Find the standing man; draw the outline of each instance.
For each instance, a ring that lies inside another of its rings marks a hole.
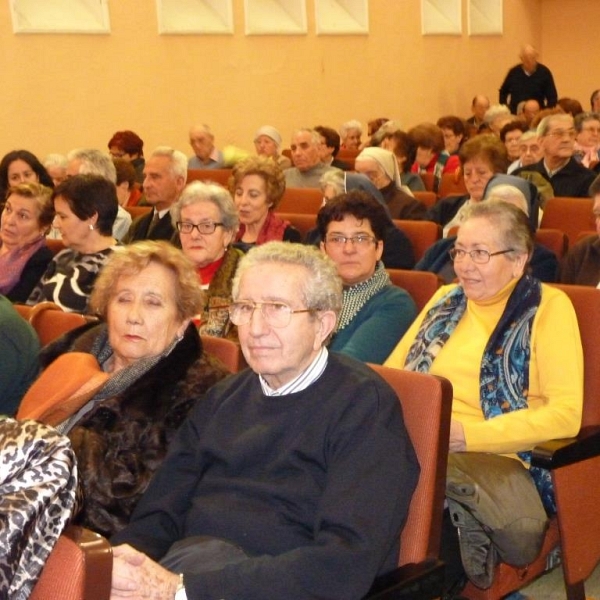
[[[170,208],[178,199],[185,186],[187,177],[187,158],[182,152],[163,146],[155,149],[145,164],[143,188],[146,202],[154,209],[148,214],[135,219],[124,241],[128,243],[145,239],[170,241],[177,235],[171,221]]]
[[[129,525],[113,538],[114,555],[111,598],[146,597],[168,600],[259,598],[274,600],[304,600],[331,599],[358,600],[366,594],[376,576],[394,569],[397,564],[399,536],[420,471],[393,390],[366,365],[351,358],[327,351],[326,342],[334,329],[341,306],[342,285],[333,262],[314,247],[282,242],[271,242],[252,248],[240,263],[233,284],[230,315],[238,330],[241,347],[250,368],[219,383],[198,403],[175,437],[168,455],[141,500]]]
[[[189,159],[188,166],[189,169],[218,169],[223,167],[224,163],[222,152],[217,149],[214,144],[214,136],[207,124],[192,126],[189,133],[190,144],[194,152],[194,156]]]
[[[541,108],[551,108],[557,104],[557,93],[552,74],[546,66],[538,62],[538,53],[532,45],[527,45],[522,48],[519,56],[521,63],[510,69],[499,91],[499,104],[507,104],[513,114],[517,113],[518,104],[522,101],[533,99],[537,100]]]

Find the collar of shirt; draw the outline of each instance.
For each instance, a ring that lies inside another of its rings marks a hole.
[[[570,159],[569,157],[562,165],[555,169],[550,169],[545,160],[543,164],[545,169],[549,176],[550,177],[552,177],[567,165]]]
[[[328,356],[328,350],[323,346],[319,353],[307,368],[295,378],[283,386],[274,391],[260,374],[259,378],[263,393],[267,396],[281,396],[301,391],[307,388],[321,376],[327,366]]]
[[[154,214],[158,213],[158,217],[161,219],[170,211],[170,207],[159,211],[158,212],[155,208],[154,210],[153,215],[154,217]]]

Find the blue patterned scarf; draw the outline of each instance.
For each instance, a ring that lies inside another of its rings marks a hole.
[[[529,364],[531,352],[531,332],[533,321],[541,300],[541,282],[525,274],[519,281],[512,292],[502,315],[490,337],[483,353],[480,372],[480,399],[483,415],[486,420],[508,412],[528,408],[527,397],[529,389]],[[405,361],[405,369],[420,372],[429,372],[432,363],[454,330],[466,310],[467,299],[463,289],[459,286],[440,299],[427,313]],[[530,472],[547,511],[555,512],[554,496],[549,471],[531,466]],[[517,453],[523,461],[530,463],[531,451]]]

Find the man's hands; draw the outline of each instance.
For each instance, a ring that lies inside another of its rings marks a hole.
[[[139,552],[127,544],[124,544],[113,548],[113,568],[112,573],[111,600],[117,600],[122,598],[137,599],[174,600],[175,595],[179,581],[179,576],[165,569],[144,554]]]

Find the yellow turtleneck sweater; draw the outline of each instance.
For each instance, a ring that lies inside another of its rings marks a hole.
[[[529,375],[528,409],[504,414],[486,421],[481,410],[479,386],[481,358],[490,336],[499,320],[517,281],[513,280],[495,296],[484,301],[468,301],[465,313],[443,348],[433,362],[429,373],[443,376],[450,380],[454,389],[452,418],[463,425],[467,451],[479,451],[506,454],[529,450],[538,443],[552,439],[574,436],[580,429],[583,398],[583,358],[579,330],[574,309],[569,299],[562,291],[542,284],[541,303],[533,321]],[[455,285],[441,287],[403,337],[385,363],[388,367],[403,368],[408,353],[426,313],[435,302],[450,291]]]

